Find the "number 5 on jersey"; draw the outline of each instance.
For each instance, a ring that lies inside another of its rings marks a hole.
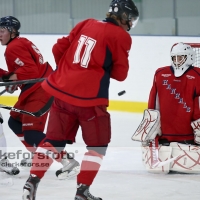
[[[93,50],[96,44],[96,40],[93,39],[84,35],[81,35],[78,41],[78,45],[74,56],[74,60],[73,63],[80,63],[80,66],[86,68],[88,67],[88,64],[90,60],[92,50]],[[80,58],[80,54],[83,47],[85,48],[84,52],[81,58],[81,61]]]

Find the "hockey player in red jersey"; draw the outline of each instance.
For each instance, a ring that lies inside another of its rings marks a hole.
[[[200,69],[194,66],[195,60],[195,52],[190,45],[183,43],[179,43],[171,48],[171,66],[168,66],[157,69],[155,73],[153,84],[150,94],[148,104],[148,110],[145,111],[145,115],[143,120],[150,123],[143,130],[148,132],[143,132],[141,127],[146,125],[140,124],[140,127],[132,139],[137,140],[139,135],[143,135],[141,140],[144,144],[149,141],[154,140],[156,146],[159,146],[159,162],[157,163],[158,169],[152,167],[150,162],[152,157],[150,149],[144,145],[143,154],[144,155],[143,160],[148,171],[153,172],[167,173],[171,171],[190,173],[200,172],[200,165],[196,161],[200,159],[199,155],[200,149],[196,144],[200,145]],[[161,162],[174,158],[164,166]],[[155,116],[155,110],[157,113]],[[152,146],[150,142],[150,147]]]
[[[19,80],[23,80],[40,78],[44,78],[51,74],[53,71],[52,67],[46,62],[43,61],[43,57],[38,48],[29,40],[25,38],[19,36],[19,30],[21,25],[18,19],[12,16],[8,16],[0,18],[0,41],[2,45],[6,45],[5,56],[6,61],[8,70],[8,74],[3,70],[0,71],[2,75],[1,77],[3,81]],[[25,115],[16,112],[10,111],[10,117],[8,123],[11,129],[19,138],[29,151],[34,152],[36,148],[41,142],[45,138],[45,134],[43,133],[48,113],[45,114],[40,117],[36,117]],[[41,82],[39,82],[32,84],[25,84],[18,86],[10,86],[6,87],[8,93],[13,93],[16,89],[20,88],[21,90],[18,100],[14,106],[16,108],[33,112],[38,110],[44,106],[52,95],[48,93],[41,87]],[[63,153],[63,159],[60,160],[64,167],[68,166],[69,161]],[[23,159],[20,165],[24,165],[31,164],[32,159]],[[77,161],[73,160],[75,164],[79,165]]]
[[[34,199],[36,194],[37,185],[52,162],[50,152],[55,153],[58,151],[58,146],[64,148],[66,140],[74,140],[79,126],[81,127],[83,139],[87,146],[87,150],[82,161],[81,170],[77,178],[77,191],[75,197],[76,200],[100,200],[101,198],[95,197],[89,192],[89,188],[98,172],[104,155],[106,154],[106,150],[111,138],[110,115],[107,111],[108,101],[108,94],[110,78],[120,81],[125,81],[129,70],[128,55],[132,43],[130,35],[126,32],[132,27],[136,25],[139,14],[137,9],[132,0],[112,0],[107,17],[104,21],[100,21],[93,19],[87,19],[77,24],[72,30],[68,36],[58,40],[53,47],[53,53],[58,67],[56,71],[49,76],[47,80],[42,83],[42,87],[48,92],[55,96],[55,99],[51,109],[46,138],[43,144],[38,147],[36,152],[46,154],[46,161],[49,165],[46,169],[40,170],[33,166],[31,170],[31,174],[24,187],[23,199],[27,199],[28,196]],[[33,163],[44,162],[44,160],[40,161],[37,154],[34,155]]]
[[[179,142],[194,144],[194,136],[193,129],[191,125],[191,122],[200,118],[199,100],[200,94],[200,69],[192,66],[195,61],[195,53],[192,48],[188,45],[183,43],[178,43],[172,48],[171,53],[171,58],[172,66],[163,67],[158,69],[155,73],[153,85],[150,94],[148,104],[148,109],[155,109],[160,111],[162,135],[158,138],[160,142],[165,139],[172,143],[174,141]]]
[[[0,20],[0,40],[2,45],[6,45],[5,56],[6,61],[8,70],[8,73],[2,76],[3,81],[16,80],[23,80],[46,77],[53,71],[51,66],[47,63],[43,63],[43,58],[40,52],[37,48],[32,42],[25,38],[19,37],[20,22],[15,18],[11,16],[6,17],[2,17]],[[38,145],[42,139],[44,139],[45,135],[43,132],[47,116],[47,113],[41,117],[37,118],[30,116],[11,111],[10,116],[8,123],[12,131],[18,136],[21,141],[26,147],[32,151],[32,147]],[[36,83],[34,84],[28,84],[20,86],[21,92],[17,101],[14,107],[24,110],[36,111],[43,107],[50,97],[50,95],[43,90],[40,83]],[[12,93],[20,87],[17,86],[6,87],[7,92]]]

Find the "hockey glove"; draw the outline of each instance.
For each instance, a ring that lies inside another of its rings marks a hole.
[[[5,87],[7,92],[11,94],[13,94],[17,89],[18,91],[18,85],[10,85]]]
[[[191,121],[191,125],[193,129],[194,135],[194,141],[195,143],[200,145],[200,119],[197,120],[192,122]]]
[[[8,79],[15,73],[13,72],[9,73],[8,73],[2,76],[3,83],[4,82],[6,82],[13,81]]]
[[[142,145],[148,145],[148,144],[151,140],[155,139],[158,134],[159,136],[163,133],[161,133],[160,119],[160,113],[158,110],[150,109],[145,109],[144,111],[143,118],[140,124],[135,132],[132,137],[132,140],[137,141],[143,142],[142,143]]]

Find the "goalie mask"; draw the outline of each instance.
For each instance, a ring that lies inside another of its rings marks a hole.
[[[0,28],[5,28],[11,33],[15,33],[16,36],[19,36],[19,34],[18,30],[20,29],[21,25],[19,21],[19,20],[14,17],[10,16],[8,16],[0,18]]]
[[[126,21],[126,25],[128,26],[128,30],[129,32],[130,28],[134,28],[136,25],[139,19],[139,13],[137,8],[132,0],[112,0],[112,2],[110,4],[109,13],[110,13],[118,17],[123,25],[122,20]],[[132,27],[130,26],[130,22],[132,22]]]
[[[178,43],[172,47],[170,55],[171,55],[171,64],[174,70],[174,73],[175,77],[179,77],[183,75],[186,70],[195,63],[195,52],[190,45],[183,43]]]

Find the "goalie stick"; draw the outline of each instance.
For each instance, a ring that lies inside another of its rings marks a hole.
[[[22,80],[16,81],[2,82],[0,82],[0,86],[5,86],[23,84],[28,84],[32,83],[41,82],[45,80],[47,78],[38,78],[36,79]]]
[[[160,161],[158,155],[158,140],[156,137],[155,139],[151,141],[150,145],[151,161],[151,168],[153,169],[159,167],[161,167],[169,163],[170,163],[178,158],[179,156],[174,157],[164,161]]]
[[[23,114],[25,114],[36,117],[39,117],[43,115],[49,110],[54,99],[54,97],[51,97],[45,105],[44,107],[43,107],[39,110],[35,112],[31,112],[27,111],[14,108],[15,107],[8,106],[1,104],[0,103],[0,108],[6,109],[9,110]]]

